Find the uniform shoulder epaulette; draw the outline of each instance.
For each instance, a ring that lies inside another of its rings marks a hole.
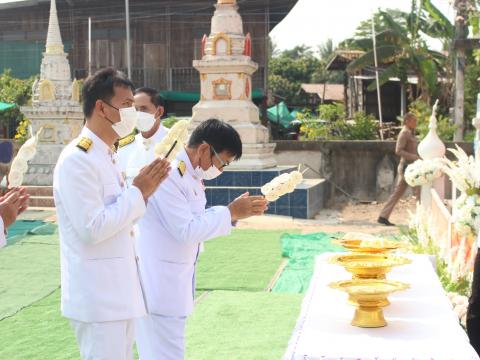
[[[179,173],[181,177],[183,177],[186,171],[186,165],[184,161],[179,161],[178,164],[177,168]]]
[[[134,142],[135,140],[135,135],[131,134],[133,135],[129,135],[119,140],[119,144],[118,147],[121,148]]]
[[[77,143],[76,147],[80,149],[85,152],[88,152],[90,149],[93,143],[94,142],[90,139],[86,137],[82,137],[78,143]]]

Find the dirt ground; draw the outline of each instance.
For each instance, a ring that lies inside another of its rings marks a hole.
[[[333,209],[324,209],[312,220],[293,219],[288,217],[268,215],[249,219],[239,222],[238,228],[249,229],[301,229],[302,233],[327,232],[361,232],[376,233],[395,234],[399,231],[397,227],[387,227],[377,223],[378,215],[383,207],[383,203],[373,203],[369,204],[349,204]],[[395,208],[390,219],[390,221],[397,225],[407,225],[410,221],[410,216],[409,211],[415,213],[415,199],[412,197],[400,201]]]

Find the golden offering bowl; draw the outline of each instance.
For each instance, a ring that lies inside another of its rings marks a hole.
[[[332,283],[329,285],[331,288],[347,292],[352,300],[354,300],[356,308],[354,317],[351,322],[351,325],[364,328],[374,328],[386,326],[387,324],[384,317],[382,308],[389,304],[388,297],[391,293],[409,288],[409,284],[388,280],[366,279],[356,279],[354,280],[346,280]]]
[[[387,273],[391,271],[392,267],[393,267],[412,263],[410,259],[404,257],[385,254],[352,253],[342,254],[334,255],[330,260],[331,263],[343,266],[348,271],[352,274],[352,279],[378,279],[380,280],[385,279]]]
[[[405,249],[409,246],[403,242],[381,239],[378,241],[371,241],[365,242],[364,240],[346,239],[339,239],[332,242],[343,247],[353,252],[364,253],[386,253],[401,249]]]

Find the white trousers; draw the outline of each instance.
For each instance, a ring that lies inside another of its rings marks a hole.
[[[82,360],[133,360],[134,329],[134,320],[117,321],[94,323],[86,323],[70,319],[70,323],[74,331],[80,351]]]
[[[135,335],[137,347],[140,360],[183,360],[185,348],[185,329],[186,317],[172,317],[149,314],[147,316],[135,320]]]

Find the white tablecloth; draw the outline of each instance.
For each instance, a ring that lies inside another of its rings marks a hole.
[[[350,325],[354,312],[354,307],[348,304],[346,293],[327,287],[330,282],[346,279],[351,277],[342,267],[328,263],[326,259],[333,254],[324,254],[316,258],[314,275],[304,299],[300,315],[283,360],[310,360],[317,359],[366,360],[432,360],[449,359],[462,360],[479,359],[451,308],[448,300],[428,257],[421,255],[411,255],[412,264],[398,267],[387,275],[388,279],[401,281],[411,284],[410,289],[392,294],[389,298],[391,304],[383,310],[388,324],[387,327],[371,329],[355,327]]]

